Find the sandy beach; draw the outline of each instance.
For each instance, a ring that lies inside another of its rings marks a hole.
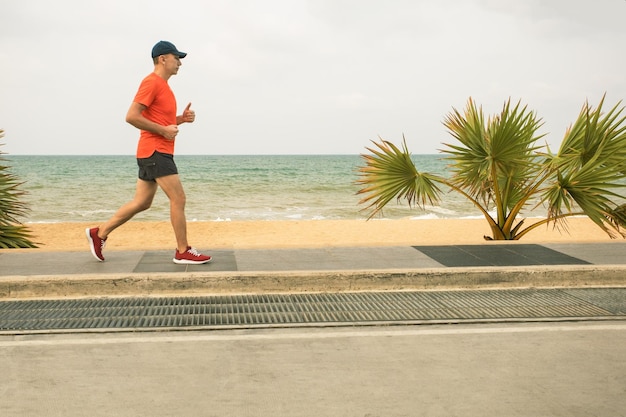
[[[196,222],[188,223],[189,243],[201,250],[221,249],[286,248],[305,248],[339,246],[376,246],[485,244],[484,235],[491,235],[485,219],[434,219],[408,220],[343,220]],[[174,249],[175,243],[170,222],[148,222],[130,221],[111,234],[107,243],[107,250],[137,250]],[[29,250],[58,251],[75,251],[88,250],[84,229],[98,224],[76,223],[54,223],[50,224],[28,224],[36,242],[40,243],[40,248]],[[588,219],[581,217],[569,219],[567,232],[554,229],[552,225],[539,227],[522,238],[518,243],[583,242],[600,242],[623,241],[623,239],[612,239]],[[537,220],[527,219],[528,224]]]

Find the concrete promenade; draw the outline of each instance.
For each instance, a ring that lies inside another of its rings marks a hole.
[[[219,293],[310,292],[417,289],[461,288],[617,286],[626,286],[626,241],[605,243],[528,245],[516,242],[458,246],[336,247],[313,249],[242,249],[206,251],[215,258],[211,264],[187,266],[173,264],[171,251],[154,251],[106,252],[106,262],[97,262],[88,252],[0,251],[0,299],[48,297],[119,296],[132,295]]]
[[[556,416],[569,417],[626,416],[626,322],[527,323],[382,327],[239,330],[222,331],[31,335],[16,337],[0,336],[0,409],[6,417],[160,416],[319,417],[409,416],[518,417]]]
[[[564,300],[595,308],[600,305],[613,310],[613,316],[545,318],[464,322],[463,317],[454,324],[433,322],[334,326],[320,325],[226,329],[107,330],[47,332],[0,332],[0,415],[14,417],[37,416],[322,416],[478,416],[482,417],[509,416],[626,416],[626,262],[624,241],[601,244],[565,244],[551,245],[489,244],[474,246],[349,248],[207,251],[215,257],[213,264],[185,267],[171,263],[171,251],[107,252],[107,262],[99,263],[87,253],[0,251],[0,323],[10,304],[12,315],[24,304],[51,299],[79,301],[92,297],[97,300],[211,294],[328,293],[438,290],[442,290],[449,306],[459,304],[461,313],[468,293],[484,307],[494,291],[506,294],[504,308],[528,301],[546,301],[539,307],[554,311],[565,307]],[[545,288],[551,296],[543,299],[544,293],[533,288]]]

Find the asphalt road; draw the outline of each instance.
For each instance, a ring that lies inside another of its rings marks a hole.
[[[608,321],[539,323],[438,325],[342,328],[310,328],[181,332],[50,334],[0,336],[0,415],[8,417],[37,416],[154,416],[370,416],[509,416],[626,416],[626,321]]]

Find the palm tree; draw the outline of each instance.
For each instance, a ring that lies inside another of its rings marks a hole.
[[[519,102],[514,106],[507,100],[500,114],[486,120],[480,107],[470,98],[463,114],[454,109],[444,120],[444,125],[459,144],[445,144],[444,159],[449,162],[450,177],[446,177],[419,171],[412,161],[404,137],[401,148],[381,138],[374,148],[366,148],[372,155],[361,155],[366,165],[360,168],[357,183],[363,187],[357,192],[364,195],[359,204],[368,203],[367,209],[371,210],[370,218],[379,213],[390,200],[406,199],[410,205],[439,204],[443,185],[463,195],[481,212],[489,224],[493,235],[484,237],[489,240],[517,240],[539,226],[553,222],[554,226],[566,229],[566,219],[571,216],[586,215],[612,238],[619,236],[626,237],[626,206],[623,194],[616,192],[626,186],[626,123],[619,103],[606,113],[602,112],[604,96],[595,110],[586,102],[574,124],[567,130],[557,154],[551,152],[548,146],[539,146],[538,141],[544,136],[536,134],[543,122]],[[517,220],[524,208],[547,207],[547,217],[524,228],[524,219]]]
[[[33,248],[38,247],[31,240],[31,235],[29,230],[17,220],[17,217],[24,216],[28,211],[27,205],[19,200],[25,193],[18,188],[23,184],[15,176],[8,172],[9,167],[4,165],[5,159],[0,156],[0,248]],[[4,131],[0,128],[0,140],[4,135]],[[5,154],[1,150],[0,155]]]

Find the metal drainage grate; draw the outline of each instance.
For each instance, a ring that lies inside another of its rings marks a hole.
[[[94,329],[137,329],[234,326],[261,326],[284,325],[397,322],[438,320],[550,318],[615,316],[626,311],[626,289],[610,289],[604,299],[597,291],[581,289],[574,292],[555,289],[518,289],[509,290],[420,292],[393,292],[237,295],[194,297],[133,298],[58,300],[0,301],[0,331],[33,330]],[[605,308],[602,303],[608,297],[610,308]]]

